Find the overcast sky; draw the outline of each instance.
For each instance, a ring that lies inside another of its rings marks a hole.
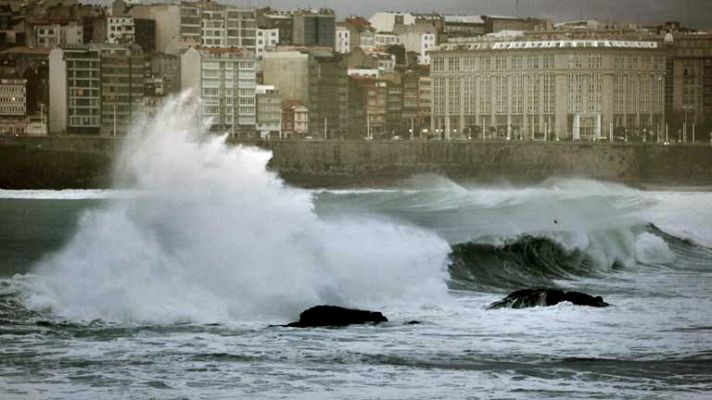
[[[678,20],[689,26],[697,28],[712,28],[712,0],[519,0],[519,14],[552,18],[556,21],[576,19],[597,19],[603,22],[610,21],[640,23],[656,23],[668,20]],[[426,12],[433,11],[452,14],[469,14],[514,15],[515,0],[219,0],[225,3],[246,6],[269,6],[286,9],[327,7],[336,10],[339,19],[351,14],[363,15],[368,18],[377,11],[415,11]]]

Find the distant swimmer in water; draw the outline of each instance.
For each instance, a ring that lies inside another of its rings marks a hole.
[[[558,224],[558,222],[555,218],[553,221],[554,221],[554,224]]]

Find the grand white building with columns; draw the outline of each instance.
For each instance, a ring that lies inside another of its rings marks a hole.
[[[657,41],[585,40],[528,40],[505,41],[481,40],[445,44],[431,52],[432,100],[432,132],[446,139],[469,137],[482,138],[552,140],[597,140],[626,135],[653,138],[660,138],[665,128],[664,113],[665,54]]]

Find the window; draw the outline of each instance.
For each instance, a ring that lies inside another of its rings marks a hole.
[[[538,55],[529,55],[527,58],[527,69],[530,70],[535,70],[539,69],[539,59]]]
[[[588,69],[600,69],[602,66],[602,56],[600,55],[589,55],[588,58]]]
[[[556,95],[555,90],[555,82],[554,75],[550,74],[547,74],[543,76],[544,93],[543,104],[545,114],[553,114],[555,109],[555,99]]]
[[[490,71],[491,64],[491,60],[490,57],[486,56],[484,56],[480,58],[480,71]]]
[[[475,71],[476,69],[476,58],[472,56],[468,56],[463,59],[464,63],[464,70],[467,71]]]
[[[618,70],[620,70],[624,69],[624,56],[615,56],[614,61],[614,68]]]
[[[517,114],[521,114],[523,111],[523,92],[524,80],[522,75],[512,76],[512,113]]]
[[[438,71],[436,72],[444,71],[444,57],[440,56],[437,56],[432,58],[433,71]]]
[[[495,82],[495,93],[496,113],[502,114],[507,113],[507,101],[508,97],[507,90],[507,78],[504,76],[497,76],[494,78]]]
[[[496,56],[495,59],[495,70],[497,71],[501,71],[505,69],[506,69],[506,58],[503,56]]]
[[[537,74],[538,75],[531,75],[528,87],[528,107],[527,111],[531,114],[539,114],[540,110],[540,102],[541,82],[542,84],[541,76]]]
[[[459,71],[460,69],[459,62],[459,58],[457,57],[448,57],[448,71]]]
[[[546,69],[554,69],[554,54],[545,54],[543,57],[543,68]]]
[[[523,59],[521,55],[517,55],[519,56],[512,56],[511,61],[511,66],[513,70],[521,70],[523,67]]]
[[[628,57],[628,63],[627,68],[630,69],[637,69],[639,68],[638,63],[638,57],[636,56],[632,56]]]

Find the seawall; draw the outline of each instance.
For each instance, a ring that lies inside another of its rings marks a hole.
[[[0,138],[0,189],[73,189],[104,188],[109,187],[110,183],[112,157],[108,155],[110,153],[67,150],[54,150],[38,147],[14,145],[4,145]]]
[[[637,185],[690,186],[712,185],[712,146],[624,144],[556,142],[503,142],[409,141],[273,141],[243,142],[273,151],[270,167],[279,173],[287,182],[302,186],[386,186],[419,173],[436,173],[458,180],[491,182],[534,183],[553,177],[579,177]],[[62,137],[1,137],[0,142],[0,188],[91,188],[108,186],[112,156],[120,141],[111,138]]]
[[[303,142],[269,142],[264,145],[273,151],[272,167],[288,181],[307,186],[358,185],[375,185],[392,182],[419,173],[437,173],[459,180],[494,182],[535,183],[553,177],[577,177],[639,185],[712,185],[712,146],[670,146],[635,144],[508,142],[419,142],[397,141],[367,142]]]

